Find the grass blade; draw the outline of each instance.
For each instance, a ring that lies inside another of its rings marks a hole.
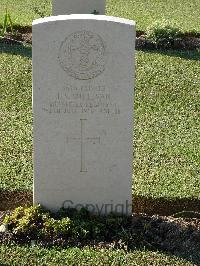
[[[13,24],[11,19],[10,14],[7,14],[7,21],[9,22],[12,34],[13,34]]]
[[[4,35],[7,30],[8,18],[7,14],[7,10],[6,8],[6,13],[4,19],[2,33],[0,34]]]

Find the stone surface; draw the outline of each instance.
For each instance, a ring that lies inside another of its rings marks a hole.
[[[134,81],[134,67],[135,25],[133,21],[110,17],[90,15],[68,15],[35,20],[33,24],[33,102],[34,124],[34,203],[39,203],[54,211],[62,207],[75,207],[79,209],[83,206],[94,212],[101,214],[106,214],[110,212],[117,212],[127,214],[131,214],[132,192],[133,128],[133,103]]]
[[[105,13],[105,0],[53,0],[52,3],[52,14],[55,15],[78,14],[95,14],[104,15]]]

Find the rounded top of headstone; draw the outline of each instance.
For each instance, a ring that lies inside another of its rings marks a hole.
[[[116,23],[126,24],[131,26],[135,26],[135,21],[117,17],[101,15],[85,14],[73,14],[71,15],[63,15],[47,17],[34,20],[32,24],[35,25],[51,22],[73,20],[89,20],[100,21],[104,21]]]

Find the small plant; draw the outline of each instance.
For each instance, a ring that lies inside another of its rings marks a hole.
[[[180,37],[181,37],[182,33],[179,27],[173,22],[166,20],[157,20],[159,21],[155,21],[152,25],[147,28],[147,32],[146,37],[149,41],[150,40],[156,44],[156,46],[172,47],[174,40]]]
[[[101,217],[91,214],[87,209],[83,208],[79,211],[75,209],[62,209],[57,213],[50,213],[39,205],[38,206],[26,207],[21,207],[17,208],[11,213],[4,218],[3,224],[7,226],[10,239],[17,241],[29,243],[34,240],[52,245],[66,245],[70,242],[74,243],[94,239],[99,241],[103,241],[106,239],[111,239],[113,235],[118,235],[118,231],[123,225],[127,224],[127,218],[114,215],[110,215],[103,217]]]
[[[16,234],[26,234],[31,236],[36,234],[37,232],[50,217],[50,216],[49,212],[45,211],[39,204],[38,206],[34,206],[26,208],[22,207],[19,207],[14,210],[11,214],[6,216],[4,219],[3,223],[7,225],[9,230]]]
[[[4,36],[6,32],[7,32],[9,27],[10,27],[12,33],[13,35],[13,25],[10,14],[8,12],[7,7],[6,9],[3,23],[3,27],[0,33],[0,36]]]
[[[45,221],[43,226],[44,226],[43,230],[44,234],[48,236],[52,236],[56,238],[60,237],[61,236],[66,236],[70,234],[71,232],[72,221],[68,217],[66,218],[62,218],[61,220],[57,220],[53,218],[50,218]]]

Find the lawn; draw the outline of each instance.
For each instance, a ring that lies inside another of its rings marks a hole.
[[[158,202],[162,199],[177,200],[186,199],[193,199],[200,200],[200,174],[199,170],[200,158],[200,143],[199,134],[200,126],[199,110],[200,92],[199,88],[200,80],[200,54],[196,52],[160,51],[137,51],[137,74],[135,94],[135,108],[133,181],[133,196],[149,199],[153,199]],[[33,180],[32,159],[32,73],[31,46],[11,46],[0,43],[0,113],[1,117],[0,124],[0,191],[32,191]],[[41,265],[125,265],[142,266],[150,265],[155,266],[159,265],[188,266],[197,265],[190,254],[186,258],[185,254],[172,255],[158,252],[136,250],[127,252],[123,250],[109,249],[78,248],[62,249],[55,248],[47,249],[35,247],[8,245],[0,245],[0,265],[6,266],[13,265]],[[144,30],[156,19],[166,18],[175,20],[184,31],[200,30],[199,18],[200,8],[198,0],[171,0],[167,1],[161,0],[142,0],[138,1],[130,0],[107,0],[107,14],[137,20],[137,30]],[[34,10],[34,5],[47,15],[51,14],[50,0],[1,0],[0,7],[0,25],[3,21],[6,5],[15,24],[31,25],[32,19],[38,17]],[[41,6],[44,2],[49,3],[45,7]]]
[[[128,18],[136,21],[138,30],[146,30],[146,28],[156,20],[166,19],[173,20],[180,26],[183,31],[190,31],[195,30],[199,32],[200,30],[199,17],[200,9],[199,0],[190,0],[192,1],[184,0],[139,0],[140,1],[134,0],[107,0],[107,14],[109,15]]]
[[[32,150],[31,146],[32,140],[32,112],[31,107],[32,95],[32,82],[31,71],[32,73],[31,58],[22,55],[30,56],[31,48],[21,49],[0,45],[0,82],[1,86],[0,95],[1,101],[0,105],[1,115],[1,133],[0,156],[1,160],[0,175],[0,189],[6,190],[13,189],[22,190],[27,189],[31,189],[32,185]],[[5,47],[6,52],[2,53]]]
[[[113,250],[85,248],[83,249],[74,248],[68,249],[46,249],[35,247],[1,246],[0,249],[0,265],[5,266],[26,266],[24,265],[34,266],[38,265],[42,266],[75,265],[79,266],[83,265],[100,266],[115,265],[126,266],[130,265],[135,266],[157,266],[161,265],[170,266],[191,266],[198,265],[178,257],[168,255],[163,253],[147,251],[141,251],[127,252],[120,250]]]
[[[200,54],[196,53],[178,52],[153,53],[147,52],[137,52],[137,81],[135,103],[135,149],[134,172],[134,194],[146,196],[170,198],[177,197],[181,198],[194,197],[200,197],[200,177],[199,173],[200,153],[200,143],[199,134],[200,126],[199,111],[200,89],[199,91],[200,78],[199,74],[200,68],[199,62]]]
[[[200,32],[199,16],[200,10],[199,0],[190,0],[192,1],[184,0],[167,0],[142,0],[138,1],[134,0],[107,0],[107,15],[122,17],[135,20],[137,23],[137,30],[146,30],[147,26],[153,22],[154,20],[163,19],[175,20],[180,27],[184,31],[192,31],[194,30]],[[4,20],[2,17],[5,12],[6,5],[15,24],[26,25],[31,25],[33,19],[38,17],[33,8],[36,7],[46,15],[51,14],[51,9],[50,0],[36,0],[32,1],[28,0],[1,0],[0,9],[0,21]]]
[[[0,7],[0,17],[2,17],[5,13],[5,11],[6,7],[7,7],[12,19],[14,24],[18,24],[22,26],[28,25],[32,25],[32,20],[39,17],[34,11],[34,7],[38,8],[40,11],[45,12],[45,16],[49,16],[51,13],[51,0],[33,0],[35,1],[27,0],[1,0]],[[0,21],[2,23],[3,17]]]
[[[165,52],[165,54],[152,52],[137,51],[137,82],[135,98],[135,122],[134,139],[135,157],[134,162],[133,195],[157,198],[199,198],[200,182],[198,165],[200,160],[199,137],[199,84],[199,54],[195,52]],[[0,46],[0,56],[1,114],[1,161],[2,159],[0,182],[0,189],[7,190],[32,190],[32,92],[30,47],[18,49],[7,46]]]

